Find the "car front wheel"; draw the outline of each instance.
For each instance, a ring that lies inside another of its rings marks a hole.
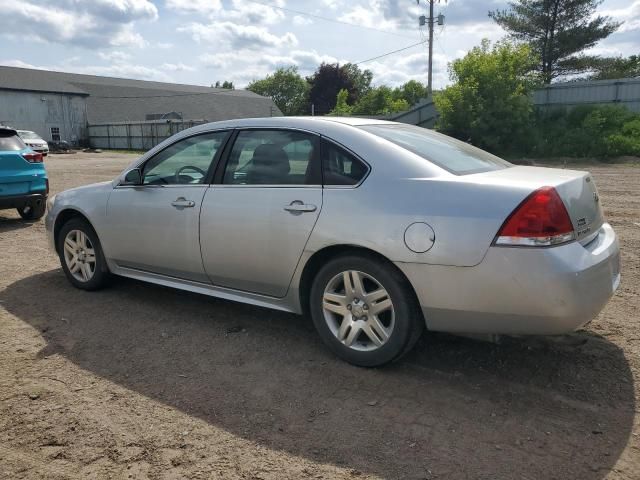
[[[101,247],[99,240],[95,232],[88,222],[79,218],[73,218],[63,225],[57,237],[57,249],[63,270],[68,279],[75,287],[86,290],[95,290],[107,285],[110,275]]]
[[[357,255],[339,257],[328,262],[317,274],[312,285],[310,303],[312,317],[317,330],[327,346],[340,357],[348,362],[359,366],[372,367],[380,366],[398,359],[411,349],[424,329],[424,323],[411,288],[406,280],[392,265],[373,257]]]

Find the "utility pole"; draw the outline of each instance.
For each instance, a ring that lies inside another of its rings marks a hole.
[[[443,25],[444,23],[444,15],[440,14],[436,19],[434,16],[434,3],[440,0],[426,0],[429,5],[429,16],[428,18],[423,15],[419,17],[419,25],[421,26],[428,25],[429,32],[428,41],[428,76],[427,91],[430,96],[432,93],[432,74],[433,52],[433,42],[434,24]],[[419,6],[420,0],[416,0],[416,1]]]

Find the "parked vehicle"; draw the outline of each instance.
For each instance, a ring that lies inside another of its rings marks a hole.
[[[59,141],[51,142],[49,144],[51,152],[58,153],[69,153],[71,150],[71,146],[67,141],[63,140]]]
[[[378,366],[397,359],[410,350],[423,330],[478,334],[563,334],[581,328],[599,313],[618,286],[620,277],[618,241],[612,227],[604,221],[594,180],[588,172],[517,166],[462,142],[425,129],[391,122],[363,119],[279,118],[237,120],[201,125],[175,135],[135,161],[115,180],[70,190],[51,197],[45,226],[70,283],[86,291],[101,288],[112,274],[295,313],[309,312],[322,339],[340,357],[359,366]]]
[[[17,130],[18,134],[28,147],[29,147],[36,152],[40,153],[44,156],[47,156],[49,152],[49,148],[48,143],[33,131],[21,130]]]
[[[0,209],[6,209],[15,208],[23,219],[30,220],[36,220],[42,217],[46,211],[46,203],[49,187],[47,174],[43,161],[43,155],[26,146],[15,129],[0,126]]]

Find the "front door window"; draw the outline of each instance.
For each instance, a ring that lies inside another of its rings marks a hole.
[[[161,151],[145,163],[143,170],[143,185],[188,185],[205,183],[212,162],[227,136],[227,132],[212,132],[206,134],[198,135],[181,140]]]

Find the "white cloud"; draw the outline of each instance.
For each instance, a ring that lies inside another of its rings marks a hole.
[[[204,54],[200,56],[200,60],[203,65],[208,68],[214,68],[221,69],[230,67],[233,62],[239,59],[238,55],[234,53],[219,53],[217,54]],[[247,59],[246,58],[243,54],[243,58]]]
[[[293,18],[293,24],[297,26],[304,26],[308,25],[313,24],[313,22],[310,18],[299,15],[295,15]]]
[[[224,6],[220,0],[166,0],[165,4],[167,8],[182,14],[188,14],[193,15],[194,13],[203,14],[213,21],[222,21],[226,20],[245,24],[256,25],[275,24],[285,19],[286,17],[283,11],[277,8],[271,6],[258,3],[248,2],[244,0],[231,0]],[[276,7],[283,7],[285,3],[284,0],[269,1]]]
[[[117,33],[109,40],[109,45],[117,47],[134,47],[143,48],[148,45],[147,41],[137,32],[133,31],[131,25],[128,25],[123,28]]]
[[[628,6],[624,8],[605,10],[598,12],[599,14],[612,17],[616,21],[624,22],[621,26],[618,32],[622,33],[640,29],[640,0],[636,0]]]
[[[339,0],[322,0],[322,3],[327,7],[333,10],[337,9],[337,8],[341,3],[341,1]]]
[[[41,67],[39,67],[25,62],[21,60],[15,59],[11,59],[13,60],[0,60],[0,65],[12,67],[22,68],[35,69],[44,69]]]
[[[169,9],[175,10],[181,13],[199,13],[208,14],[222,10],[222,5],[220,0],[165,0],[165,6]]]
[[[90,48],[98,48],[110,45],[128,45],[141,46],[143,41],[140,35],[132,31],[133,22],[141,20],[155,21],[158,17],[157,7],[148,0],[58,0],[54,9],[47,0],[22,0],[18,1],[2,2],[3,24],[0,34],[12,38],[20,36],[44,42],[78,45]]]
[[[161,69],[169,71],[193,71],[197,70],[194,67],[186,65],[182,63],[163,63],[160,67]]]
[[[328,55],[323,55],[319,54],[315,51],[294,50],[288,55],[279,56],[277,55],[260,55],[254,60],[258,63],[267,65],[273,68],[292,66],[297,66],[301,74],[309,74],[316,70],[321,63],[346,63],[346,61],[340,61],[335,57]]]
[[[252,25],[241,25],[228,21],[223,22],[214,22],[210,24],[195,23],[179,28],[178,31],[189,33],[196,42],[203,43],[210,43],[218,45],[225,44],[229,47],[237,49],[246,49],[272,47],[277,48],[297,45],[298,41],[294,33],[288,32],[280,36],[275,35],[269,32],[266,28]]]
[[[130,78],[144,80],[152,80],[166,82],[171,82],[174,80],[170,76],[158,69],[139,65],[123,63],[115,63],[109,66],[87,65],[75,65],[63,60],[64,68],[60,68],[56,62],[56,66],[36,65],[29,64],[20,60],[8,60],[6,61],[0,61],[1,65],[11,66],[25,68],[55,71],[62,71],[74,73],[125,78]]]
[[[232,0],[231,8],[227,8],[212,17],[216,20],[229,20],[243,24],[258,25],[264,25],[275,24],[283,21],[286,17],[282,10],[258,3],[247,2],[244,0]],[[281,7],[285,5],[283,0],[274,1],[269,2]]]
[[[123,62],[131,58],[131,55],[125,52],[119,51],[114,51],[110,52],[98,52],[98,56],[104,60],[112,62]]]
[[[121,63],[108,66],[79,66],[64,70],[71,72],[93,75],[120,77],[121,78],[129,78],[145,80],[151,80],[167,82],[173,82],[172,77],[157,69],[140,65],[128,64]]]
[[[390,30],[395,28],[395,23],[382,18],[380,10],[374,7],[370,8],[361,5],[357,5],[348,12],[340,17],[340,20],[346,22],[371,28],[377,28]]]
[[[352,4],[352,9],[339,18],[340,20],[359,25],[378,28],[388,30],[395,30],[401,27],[405,28],[410,26],[415,27],[417,24],[418,15],[425,12],[415,3],[401,0],[371,0],[362,4]]]

